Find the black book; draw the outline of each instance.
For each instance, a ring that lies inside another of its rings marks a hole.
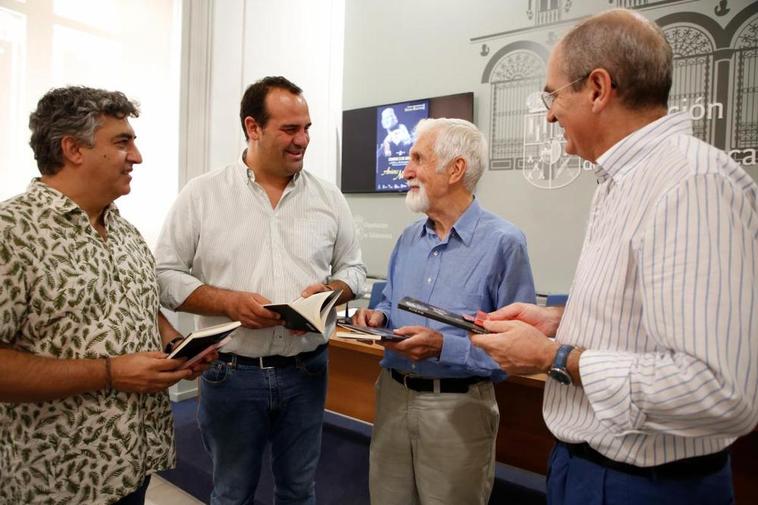
[[[369,340],[400,341],[409,337],[405,335],[398,335],[388,328],[378,327],[371,327],[356,325],[344,322],[338,322],[336,326],[350,331],[342,331],[338,330],[335,335],[340,338],[363,340]]]
[[[324,334],[325,330],[336,318],[336,313],[333,309],[342,290],[329,291],[316,293],[306,298],[301,297],[289,303],[267,304],[262,306],[273,312],[280,314],[285,328],[290,329]]]
[[[232,333],[242,324],[238,321],[234,321],[200,329],[189,334],[171,353],[167,358],[172,359],[177,359],[186,358],[188,361],[183,364],[181,368],[185,368],[200,360],[204,356],[212,351],[221,347],[230,341],[232,337]]]
[[[489,331],[464,316],[426,303],[409,297],[404,297],[399,301],[398,306],[400,309],[414,313],[449,325],[464,329],[470,332],[482,334],[490,333]]]

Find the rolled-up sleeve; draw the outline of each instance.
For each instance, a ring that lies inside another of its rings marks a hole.
[[[336,240],[333,249],[331,280],[339,280],[346,283],[356,297],[360,297],[366,290],[366,268],[363,263],[361,251],[351,212],[346,200],[342,194],[336,193],[335,206],[337,214],[338,228]]]
[[[199,226],[196,210],[192,204],[193,192],[193,186],[191,182],[182,190],[169,212],[158,239],[155,252],[157,277],[160,289],[160,297],[162,305],[173,310],[182,304],[190,294],[204,283],[193,276],[191,272],[199,238]]]
[[[755,315],[758,286],[756,259],[758,255],[758,223],[754,218],[754,206],[720,176],[704,175],[691,178],[663,196],[635,253],[640,273],[638,285],[645,309],[640,333],[657,343],[657,352],[625,353],[598,350],[584,351],[580,361],[580,371],[585,391],[596,415],[613,433],[660,432],[684,436],[738,436],[751,431],[758,421],[758,321]]]

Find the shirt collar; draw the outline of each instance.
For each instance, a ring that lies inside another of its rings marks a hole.
[[[85,211],[66,195],[44,183],[40,178],[33,178],[26,191],[36,200],[37,200],[48,209],[59,214],[64,215],[75,213],[79,213],[87,219]],[[112,201],[105,209],[103,217],[105,223],[107,224],[114,214],[119,215],[118,207]]]
[[[481,209],[475,196],[471,203],[454,224],[451,229],[448,239],[454,235],[458,237],[464,245],[469,246],[471,242],[481,214]],[[428,233],[436,233],[434,229],[434,223],[429,217],[422,227],[420,234],[423,236]]]
[[[692,124],[688,111],[666,115],[630,134],[615,144],[599,157],[596,164],[595,174],[600,183],[610,178],[620,176],[632,169],[634,165],[630,161],[639,159],[652,150],[653,146],[658,145],[666,139],[678,134],[692,135]]]
[[[254,183],[256,180],[255,171],[245,163],[245,160],[247,149],[244,149],[237,163],[238,167],[241,169],[241,173],[244,177],[245,185],[248,181]],[[302,169],[292,176],[292,178],[288,184],[288,186],[295,186],[302,179],[301,175]]]

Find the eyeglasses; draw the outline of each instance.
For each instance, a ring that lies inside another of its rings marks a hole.
[[[543,103],[548,111],[549,111],[556,98],[558,93],[564,89],[575,84],[580,82],[588,78],[590,74],[587,74],[551,92],[543,91],[540,95]]]
[[[562,90],[566,88],[582,81],[588,78],[591,72],[551,92],[544,91],[540,93],[541,99],[547,110],[549,111],[556,98],[558,93]],[[614,90],[618,87],[616,81],[611,77],[611,86]]]

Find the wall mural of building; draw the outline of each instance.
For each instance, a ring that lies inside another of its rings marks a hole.
[[[758,1],[733,7],[736,2],[679,0],[591,0],[583,2],[568,0],[525,0],[525,27],[514,30],[471,38],[471,42],[480,45],[480,54],[486,61],[481,81],[490,91],[490,170],[520,170],[529,182],[541,188],[554,189],[569,185],[584,170],[592,170],[592,164],[565,153],[561,127],[545,122],[545,110],[538,95],[544,84],[548,54],[561,35],[586,16],[610,7],[624,7],[637,10],[660,25],[674,52],[673,84],[669,100],[669,111],[688,111],[693,119],[695,136],[727,151],[734,159],[746,166],[757,164],[758,138]]]

